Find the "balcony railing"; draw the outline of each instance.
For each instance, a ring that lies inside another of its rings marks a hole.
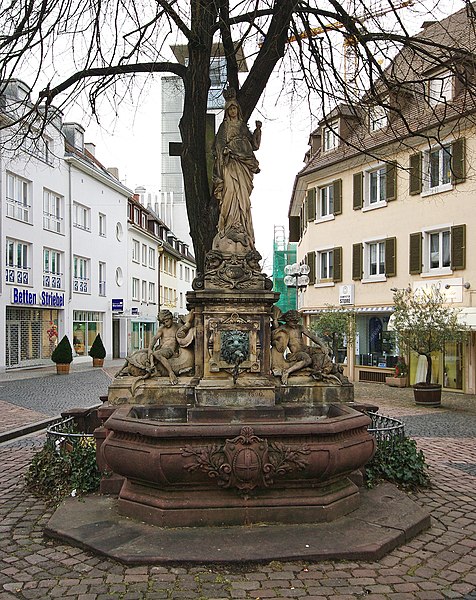
[[[89,278],[77,278],[77,277],[73,279],[73,290],[74,292],[83,293],[89,293]]]
[[[12,199],[7,199],[7,216],[21,221],[29,223],[30,221],[30,206]]]
[[[63,289],[62,274],[44,273],[43,278],[43,287],[53,289]]]
[[[30,282],[30,267],[20,268],[22,267],[7,266],[5,274],[5,283],[24,285],[28,285]]]

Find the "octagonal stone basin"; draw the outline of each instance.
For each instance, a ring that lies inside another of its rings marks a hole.
[[[118,501],[119,511],[125,515],[163,526],[240,525],[261,522],[302,523],[332,520],[356,509],[359,504],[359,490],[347,475],[360,468],[371,458],[375,450],[375,438],[366,431],[371,419],[345,404],[311,406],[283,406],[256,408],[199,408],[179,406],[130,406],[119,408],[105,423],[108,434],[100,449],[103,459],[112,471],[125,477]]]

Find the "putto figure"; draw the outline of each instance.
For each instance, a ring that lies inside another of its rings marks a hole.
[[[321,338],[300,324],[300,313],[295,310],[290,310],[275,319],[275,328],[272,334],[272,371],[275,376],[280,376],[283,385],[288,385],[288,376],[308,368],[310,377],[316,380],[341,385],[348,382],[347,378],[342,375],[342,371],[330,358],[328,345]],[[311,340],[316,346],[307,345],[304,338]],[[277,321],[282,321],[285,323],[280,325]]]
[[[255,248],[255,242],[252,222],[250,197],[253,187],[253,176],[260,171],[258,162],[253,151],[259,149],[261,138],[261,122],[256,120],[256,129],[252,134],[242,117],[241,109],[236,99],[234,89],[224,93],[226,98],[224,122],[220,125],[215,139],[213,150],[214,156],[213,193],[219,203],[220,211],[218,226],[218,232],[213,241],[213,249],[225,252],[244,253]]]

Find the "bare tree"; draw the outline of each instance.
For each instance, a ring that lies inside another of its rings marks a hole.
[[[426,41],[424,37],[412,37],[399,11],[403,9],[420,21],[431,9],[411,1],[397,3],[387,0],[375,11],[363,0],[356,0],[347,6],[335,0],[319,3],[313,0],[103,0],[5,0],[0,9],[0,77],[3,82],[15,77],[30,78],[28,83],[41,89],[29,112],[36,117],[39,111],[46,122],[52,106],[63,108],[86,92],[92,113],[96,116],[98,98],[105,97],[119,110],[117,99],[136,84],[143,85],[145,77],[157,73],[172,73],[182,78],[184,89],[184,107],[180,127],[182,142],[181,160],[189,222],[199,271],[203,269],[205,251],[209,249],[216,230],[217,204],[210,196],[206,159],[206,119],[210,61],[219,43],[226,59],[228,84],[235,88],[246,121],[255,108],[274,70],[279,67],[284,81],[290,84],[294,94],[310,94],[324,111],[338,103],[353,104],[364,84],[369,88],[368,100],[384,104],[382,89],[393,91],[404,84],[414,90],[422,81],[409,80],[403,64],[414,65],[417,60],[427,69],[429,64],[455,69],[459,77],[467,77],[468,70],[459,67],[474,61],[473,50],[466,44],[473,35],[474,11],[472,3],[467,4],[466,34],[462,36],[441,35],[439,40]],[[188,46],[188,63],[184,64],[172,59],[169,46],[182,42]],[[239,56],[244,51],[251,66],[245,80],[238,80]],[[394,56],[401,51],[400,72],[386,70],[383,61]],[[406,118],[397,102],[388,108],[397,113],[410,132],[413,126]],[[342,70],[349,57],[353,67]],[[15,116],[2,127],[11,126]],[[344,55],[340,49],[342,40],[345,44]]]

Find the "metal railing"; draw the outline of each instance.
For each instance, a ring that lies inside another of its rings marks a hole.
[[[376,413],[367,412],[367,413],[371,420],[371,424],[368,428],[369,432],[374,434],[378,445],[393,443],[404,438],[405,436],[404,427],[404,423],[397,419]]]
[[[48,441],[62,443],[65,439],[69,439],[72,442],[87,438],[94,439],[94,433],[86,433],[74,432],[75,421],[74,417],[68,417],[48,427],[46,433]],[[67,430],[71,429],[71,431]]]

